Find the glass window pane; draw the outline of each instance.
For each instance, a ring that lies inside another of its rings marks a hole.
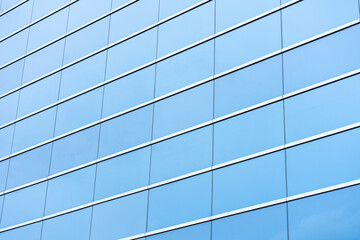
[[[192,226],[159,234],[151,236],[146,238],[146,240],[185,240],[183,239],[190,240],[210,240],[211,238],[211,223],[209,222]]]
[[[39,19],[40,17],[44,16],[53,11],[63,6],[67,3],[71,1],[69,0],[58,0],[54,1],[42,0],[34,0],[34,4],[33,8],[32,17],[33,20]]]
[[[4,199],[3,210],[1,222],[0,226],[3,228],[13,225],[21,223],[38,218],[43,216],[44,206],[45,202],[46,188],[47,183],[42,183],[29,187],[7,194]]]
[[[109,240],[118,239],[146,232],[146,224],[147,204],[148,192],[140,192],[142,193],[135,194],[98,205],[93,207],[93,212],[91,232],[91,240]]]
[[[95,176],[95,172],[96,166],[94,165],[89,167],[82,169],[76,171],[50,180],[48,184],[47,196],[46,200],[45,215],[48,215],[65,210],[85,204],[91,202],[93,199],[94,184]]]
[[[161,20],[182,11],[183,10],[188,8],[202,1],[200,0],[183,0],[179,1],[167,0],[160,0],[160,20]]]
[[[214,0],[195,9],[177,17],[159,26],[158,53],[158,57],[160,57],[168,54],[210,36],[214,33]]]
[[[214,163],[217,164],[225,162],[258,152],[285,144],[284,143],[283,103],[278,102],[259,109],[254,110],[215,124],[214,129]]]
[[[7,184],[7,189],[9,189],[28,183],[35,181],[48,176],[50,162],[51,150],[51,144],[47,144],[47,145],[40,147],[24,153],[11,158],[10,161]]]
[[[10,154],[11,152],[11,148],[12,144],[14,127],[16,125],[11,125],[7,127],[0,129],[0,143],[1,141],[0,148],[0,156],[1,158],[6,156]]]
[[[220,219],[213,222],[212,233],[212,240],[223,240],[254,239],[258,240],[262,239],[287,240],[287,218],[286,205],[282,204],[277,206],[269,207],[258,210],[245,213],[225,218]]]
[[[348,188],[320,195],[313,197],[291,202],[289,204],[289,229],[290,239],[295,240],[322,239],[357,239],[360,234],[360,223],[358,220],[360,217],[360,189],[359,185],[354,187]]]
[[[50,174],[54,174],[78,166],[96,159],[97,157],[98,146],[99,132],[99,126],[95,126],[61,139],[54,142],[52,156]]]
[[[154,133],[153,138],[155,139],[199,124],[211,120],[213,115],[213,83],[208,83],[200,86],[155,103],[154,120]]]
[[[42,240],[61,240],[68,239],[85,240],[89,240],[90,228],[91,212],[91,208],[87,208],[82,210],[74,212],[54,218],[48,220],[43,223]]]
[[[0,95],[5,93],[21,85],[24,60],[20,60],[2,69],[0,69]]]
[[[0,192],[3,192],[5,189],[7,178],[9,164],[9,160],[4,160],[6,161],[0,161]],[[1,214],[1,210],[0,212]]]
[[[165,180],[185,174],[205,168],[210,167],[212,163],[212,126],[202,128],[156,144],[152,146],[151,173],[151,184]]]
[[[152,124],[152,118],[153,108],[152,106],[148,106],[118,117],[114,119],[110,120],[106,122],[101,124],[101,131],[99,151],[99,156],[103,157],[116,152],[147,142],[151,140]]]
[[[26,47],[28,35],[28,29],[27,29],[23,31],[22,31],[15,35],[5,40],[0,42],[0,53],[1,51],[0,60],[0,66],[1,66],[8,63],[13,60],[24,55],[26,51]],[[3,17],[0,17],[0,21],[1,19]]]
[[[18,228],[8,231],[0,233],[0,239],[3,240],[17,240],[21,239],[32,240],[40,240],[42,225],[42,223],[40,222],[38,223],[37,223]]]
[[[282,71],[282,62],[281,55],[267,60],[230,74],[215,80],[215,117],[219,117],[253,105],[257,104],[275,97],[281,96],[283,92]]]
[[[211,173],[204,174],[176,182],[153,189],[150,190],[149,196],[148,231],[152,231],[158,229],[191,221],[210,216],[211,212]]]
[[[156,97],[161,96],[168,93],[202,80],[213,75],[214,71],[214,41],[210,41],[190,49],[184,52],[167,59],[157,64],[156,85]]]
[[[17,105],[18,107],[19,92],[15,92],[2,98],[0,98],[0,126],[4,124],[6,124],[16,119]]]
[[[286,197],[285,168],[285,153],[282,151],[236,164],[214,171],[213,190],[213,214],[218,214],[271,201]]]
[[[140,149],[100,163],[98,163],[96,176],[95,199],[96,200],[112,196],[121,193],[145,186],[149,184],[150,160],[150,147]]]

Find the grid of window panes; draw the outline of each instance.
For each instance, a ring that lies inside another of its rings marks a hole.
[[[59,239],[94,240],[136,239],[149,240],[189,240],[282,239],[297,240],[320,239],[358,239],[360,235],[360,147],[360,29],[359,0],[81,0],[0,0],[0,240],[55,240]]]

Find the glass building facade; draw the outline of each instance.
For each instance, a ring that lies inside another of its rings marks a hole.
[[[55,0],[0,0],[0,240],[86,240],[240,240],[360,240],[360,0]]]

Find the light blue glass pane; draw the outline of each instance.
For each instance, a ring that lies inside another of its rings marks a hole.
[[[150,147],[147,147],[106,161],[99,163],[97,167],[96,181],[95,194],[95,200],[96,200],[111,196],[145,186],[149,184],[150,160]]]
[[[27,49],[27,53],[61,36],[66,33],[67,20],[68,14],[68,8],[54,14],[34,25],[30,29],[28,44]],[[58,2],[56,1],[49,1],[52,2]]]
[[[283,25],[283,40],[284,46],[288,46],[332,29],[357,19],[359,18],[358,0],[349,0],[345,1],[341,0],[306,0],[295,4],[295,5],[284,9],[282,13]]]
[[[216,31],[220,31],[233,26],[237,24],[245,21],[263,13],[269,10],[279,6],[281,0],[250,0],[252,1],[244,0],[217,0],[216,5]]]
[[[271,201],[286,197],[285,168],[285,152],[278,152],[268,155],[253,159],[220,169],[214,172],[213,189],[213,214],[218,214]]]
[[[360,156],[360,150],[358,146],[358,143],[360,139],[360,129],[356,129],[351,131],[346,132],[288,149],[287,152],[287,160],[288,192],[290,196],[342,183],[359,179],[360,175],[359,171],[360,167],[360,163],[358,160]]]
[[[70,100],[58,106],[57,118],[56,122],[55,135],[57,136],[96,121],[101,118],[101,110],[102,104],[103,88],[97,88],[97,89]]]
[[[4,160],[6,161],[1,161],[0,164],[0,192],[3,192],[5,189],[7,178],[8,169],[9,165],[9,160]],[[0,212],[1,214],[1,210]]]
[[[149,26],[157,22],[158,18],[158,6],[159,0],[142,0],[134,3],[122,9],[111,15],[110,35],[109,39],[110,43],[115,42],[136,32]],[[122,4],[116,3],[120,0],[114,0],[112,5],[116,4],[118,6],[125,4],[124,0],[122,0]],[[126,0],[127,3],[130,0]],[[131,24],[125,24],[129,22]]]
[[[135,194],[117,199],[109,202],[94,206],[93,209],[92,225],[91,230],[91,240],[109,240],[118,239],[142,233],[144,233],[146,228],[147,201],[148,193],[146,192],[140,192],[142,193]]]
[[[211,212],[211,173],[207,173],[176,182],[153,189],[150,190],[149,199],[148,222],[148,226],[147,231],[150,231],[174,225],[191,221],[210,216]]]
[[[55,74],[48,77],[26,87],[21,89],[20,94],[19,107],[17,116],[20,117],[33,112],[49,105],[57,101],[58,100],[58,96],[60,80],[60,74]]]
[[[109,79],[131,70],[142,65],[154,60],[156,57],[156,46],[157,30],[156,28],[136,36],[109,49],[108,52],[107,64],[106,73],[106,79]]]
[[[212,126],[209,126],[168,140],[155,144],[152,149],[151,172],[151,183],[155,183],[185,174],[205,168],[210,167],[212,163]]]
[[[4,124],[6,124],[16,119],[17,105],[18,107],[19,92],[17,91],[0,99],[0,126]]]
[[[160,25],[159,28],[158,51],[158,57],[160,57],[168,54],[210,36],[214,33],[214,1],[212,1],[184,14],[179,16],[172,20]]]
[[[0,226],[2,228],[21,223],[38,218],[43,216],[44,205],[45,203],[46,187],[47,183],[41,183],[36,185],[19,190],[5,195],[3,209],[2,217]]]
[[[211,120],[213,115],[213,83],[208,83],[195,88],[166,99],[159,102],[155,103],[154,120],[154,133],[153,138],[155,139],[199,124]]]
[[[50,219],[44,222],[42,234],[42,240],[62,240],[66,239],[87,240],[89,239],[90,230],[91,212],[91,208],[87,208],[82,210]]]
[[[0,148],[0,156],[1,158],[6,156],[10,154],[11,150],[12,143],[13,137],[14,125],[10,125],[10,126],[0,129],[0,143],[1,141]]]
[[[81,26],[110,11],[111,5],[112,0],[103,0],[99,2],[98,0],[81,0],[71,5],[70,10],[68,24],[68,32],[69,32],[80,26]]]
[[[152,124],[152,119],[153,107],[149,106],[121,116],[106,122],[101,125],[101,130],[99,156],[103,157],[110,154],[147,142],[151,140]]]
[[[248,155],[275,147],[285,144],[284,143],[283,103],[279,102],[238,116],[215,124],[214,131],[214,162],[217,164],[232,160]]]
[[[360,236],[360,223],[358,220],[360,217],[360,187],[358,186],[353,187],[328,193],[292,202],[289,203],[289,229],[290,239],[295,240],[313,240],[324,239],[328,240],[347,239],[345,240],[356,239]]]
[[[23,31],[22,31],[15,35],[1,42],[0,43],[0,53],[1,51],[0,60],[0,66],[1,66],[8,63],[13,60],[24,55],[26,51],[26,47],[28,34],[28,29],[27,29]]]
[[[38,223],[37,223],[18,228],[8,231],[0,233],[0,239],[3,240],[17,240],[21,239],[32,240],[40,240],[42,225],[42,223],[40,222]]]
[[[157,97],[176,90],[202,80],[213,75],[214,71],[214,41],[210,41],[203,44],[165,60],[157,64],[156,87],[156,97]]]
[[[59,172],[78,166],[96,159],[97,155],[98,148],[99,126],[95,126],[61,139],[54,142],[51,164],[50,174],[58,173]]]
[[[66,38],[66,41],[64,57],[64,64],[66,64],[74,61],[103,47],[107,45],[108,37],[108,33],[109,17],[107,17],[73,34],[72,34]]]
[[[58,0],[54,1],[44,0],[34,0],[34,4],[33,8],[32,17],[33,20],[36,20],[43,16],[44,16],[57,9],[63,6],[71,0]],[[67,21],[67,17],[64,21],[66,22]]]
[[[103,114],[103,118],[125,110],[153,99],[154,95],[155,75],[155,67],[154,65],[117,80],[109,84],[105,85],[104,95]]]
[[[63,55],[64,41],[66,40],[61,40],[27,57],[26,56],[22,84],[26,83],[42,76],[62,66]]]
[[[226,34],[216,38],[215,59],[216,62],[215,67],[215,72],[219,73],[258,58],[280,49],[281,47],[281,32],[280,13],[275,13],[273,14],[261,19],[244,26]]]
[[[186,9],[202,1],[200,0],[183,0],[179,1],[167,0],[160,0],[160,20],[161,20],[170,16],[178,13],[185,9]]]
[[[9,189],[28,183],[35,181],[48,176],[50,162],[51,150],[51,144],[46,145],[24,153],[11,158],[10,163],[7,184],[7,189]]]
[[[285,100],[286,137],[287,142],[291,142],[318,134],[358,122],[360,119],[360,109],[357,104],[360,102],[360,97],[359,93],[360,89],[360,75],[354,76],[314,90]]]
[[[52,108],[37,114],[33,116],[16,123],[16,126],[14,136],[13,146],[12,151],[13,153],[31,146],[52,138],[53,137],[55,118],[56,112],[56,108]]]
[[[22,72],[23,68],[24,60],[20,60],[2,69],[0,69],[0,94],[3,94],[19,86],[20,86],[22,78]]]
[[[339,32],[291,51],[284,54],[284,85],[286,93],[332,78],[359,68],[360,66],[360,45],[358,44],[360,41],[360,24]]]
[[[20,0],[4,0],[0,1],[0,6],[1,4],[0,11],[1,9],[0,13],[2,13],[10,9],[21,2],[23,1]]]
[[[243,109],[262,102],[282,95],[283,91],[282,72],[282,60],[280,56],[278,56],[243,69],[215,80],[215,118]]]
[[[60,91],[60,95],[59,98],[62,99],[82,91],[98,84],[104,81],[105,69],[106,56],[106,52],[102,52],[95,55],[67,68],[62,71]]]
[[[263,240],[267,239],[276,240],[287,240],[287,214],[285,205],[279,205],[270,207],[233,216],[214,221],[212,228],[212,240],[233,240],[244,239]]]
[[[76,171],[56,178],[49,181],[48,186],[46,202],[45,215],[48,215],[65,210],[85,204],[91,202],[93,199],[94,184],[95,176],[95,171],[96,167],[95,165],[82,169]]]
[[[189,227],[179,229],[168,232],[163,233],[152,236],[146,238],[146,240],[185,240],[183,239],[190,240],[210,240],[211,238],[211,225],[208,221],[208,223],[205,223],[196,225]]]

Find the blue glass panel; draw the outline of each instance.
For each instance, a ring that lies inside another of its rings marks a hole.
[[[40,222],[38,223],[37,223],[18,228],[8,231],[0,233],[0,239],[3,240],[17,240],[21,239],[32,240],[40,240],[41,231],[42,227],[42,223]]]
[[[25,58],[25,63],[22,84],[26,83],[42,76],[62,66],[63,55],[64,41],[66,40],[61,40]]]
[[[56,108],[52,108],[37,114],[33,116],[16,123],[16,126],[14,136],[12,152],[16,152],[49,139],[53,137],[55,118],[56,112]]]
[[[66,38],[66,41],[64,57],[64,64],[69,63],[95,51],[107,45],[108,37],[108,33],[109,17],[107,17],[73,34],[72,34]]]
[[[155,144],[152,149],[151,172],[151,183],[155,183],[205,168],[210,167],[212,163],[212,126],[209,126],[165,141]]]
[[[214,72],[219,73],[260,57],[280,49],[281,47],[281,32],[280,15],[278,12],[261,19],[244,26],[226,34],[216,38],[215,59],[216,63]]]
[[[78,128],[101,119],[101,110],[102,104],[103,88],[97,88],[97,89],[77,97],[59,105],[58,107],[57,118],[56,122],[55,135],[60,135],[67,132]]]
[[[327,239],[331,240],[342,239],[357,239],[360,234],[360,223],[358,220],[360,217],[360,189],[359,185],[354,187],[319,195],[314,197],[313,197],[300,200],[289,203],[289,229],[290,239],[295,240],[308,240]]]
[[[257,104],[275,97],[281,96],[283,92],[282,71],[282,60],[280,56],[278,56],[243,69],[215,80],[215,117],[219,117],[253,105]]]
[[[59,172],[78,166],[96,159],[97,155],[98,148],[99,130],[99,126],[95,126],[56,141],[53,146],[53,150],[51,164],[50,174],[58,173]]]
[[[159,28],[158,51],[158,57],[160,57],[168,54],[210,36],[214,33],[214,25],[212,24],[214,21],[214,1],[212,1],[184,14],[179,16],[172,20],[160,25]]]
[[[215,164],[218,164],[251,154],[279,146],[284,144],[283,104],[279,102],[232,118],[215,124],[214,131],[214,160]]]
[[[102,52],[82,61],[67,68],[62,71],[60,91],[60,95],[59,98],[62,99],[82,91],[104,81],[105,69],[106,56],[106,52]]]
[[[179,1],[167,0],[160,0],[160,20],[161,20],[182,11],[183,10],[188,8],[202,1],[200,0],[183,0]]]
[[[0,129],[0,143],[1,141],[0,148],[0,156],[1,158],[6,156],[10,154],[11,150],[12,143],[13,137],[14,125],[10,125],[10,126]]]
[[[58,100],[58,96],[60,80],[60,73],[54,74],[42,80],[21,89],[20,94],[19,107],[17,116],[20,117],[33,112],[49,105],[57,101]]]
[[[210,240],[211,230],[211,225],[208,221],[208,223],[205,223],[188,227],[159,234],[152,236],[146,238],[146,240],[185,240],[183,239],[190,240]]]
[[[283,40],[284,46],[288,46],[327,31],[359,18],[358,0],[349,0],[345,1],[339,0],[308,0],[297,3],[291,7],[285,8],[282,13],[283,25]]]
[[[76,171],[50,180],[48,184],[47,196],[46,200],[45,215],[47,215],[65,210],[91,202],[93,199],[94,184],[95,176],[95,171],[96,167],[95,165],[82,169]]]
[[[1,9],[0,13],[2,13],[10,9],[21,2],[21,0],[3,0],[1,1],[0,2],[0,11]]]
[[[39,19],[40,17],[44,16],[53,11],[63,6],[67,3],[71,1],[69,0],[58,0],[54,1],[42,0],[34,0],[34,4],[33,8],[32,17],[33,20]],[[63,20],[66,22],[67,20],[68,19]]]
[[[93,207],[93,214],[91,232],[91,240],[109,240],[118,239],[146,232],[146,222],[147,202],[148,192],[140,192],[142,193],[135,194],[108,202],[103,204],[97,205]]]
[[[156,97],[163,95],[189,85],[202,80],[213,75],[214,71],[214,41],[210,41],[203,44],[167,59],[157,64],[156,87]]]
[[[148,106],[121,116],[106,122],[101,125],[101,130],[99,156],[102,157],[143,143],[147,142],[151,140],[152,124],[152,118],[153,108],[152,106]]]
[[[258,240],[262,239],[281,240],[287,240],[287,214],[285,205],[277,205],[279,206],[274,206],[229,217],[220,219],[213,222],[212,231],[212,240],[221,240],[225,239],[228,240],[249,239]]]
[[[38,218],[43,216],[44,205],[45,203],[46,187],[47,183],[42,183],[36,185],[13,192],[5,195],[3,209],[2,217],[0,226],[2,228],[17,224]]]
[[[357,143],[360,141],[360,129],[356,129],[351,131],[346,132],[305,144],[293,148],[287,149],[288,192],[290,196],[346,182],[354,180],[360,179],[360,174],[358,170],[360,167],[360,163],[358,160],[360,156],[360,150]]]
[[[145,186],[149,184],[150,160],[150,147],[147,147],[106,161],[99,163],[97,167],[96,181],[95,196],[95,200],[96,200],[111,196],[128,191]]]
[[[113,47],[108,50],[108,55],[106,73],[106,79],[109,79],[131,70],[142,65],[154,60],[156,57],[156,50],[157,28],[145,32],[117,45]]]
[[[357,105],[360,101],[360,97],[359,93],[360,89],[360,74],[337,82],[285,100],[286,137],[287,142],[295,141],[307,137],[325,132],[357,122],[360,120],[360,109]]]
[[[13,60],[25,54],[28,34],[28,29],[25,30],[1,42],[0,43],[0,53],[1,51],[0,60],[0,66],[1,66],[8,63]]]
[[[17,105],[18,107],[19,92],[15,92],[2,98],[0,98],[0,126],[4,124],[6,124],[16,119]]]
[[[153,99],[154,95],[155,75],[155,66],[153,65],[149,67],[117,80],[105,86],[104,95],[103,114],[103,118],[125,110]]]
[[[110,35],[109,39],[110,43],[115,42],[136,32],[149,26],[157,22],[158,18],[159,0],[142,0],[136,2],[117,12],[111,15]],[[116,3],[117,7],[126,3],[122,0],[121,4]],[[129,0],[125,1],[129,3]],[[131,23],[129,24],[123,24],[125,23]]]
[[[159,102],[155,103],[154,120],[154,133],[153,137],[154,139],[200,124],[212,119],[213,113],[213,83],[208,83],[195,88],[166,99]]]
[[[213,214],[218,214],[266,202],[286,197],[285,168],[285,152],[278,152],[275,153],[243,162],[214,171],[213,188]]]
[[[48,176],[50,162],[51,150],[51,144],[49,144],[35,149],[16,156],[11,158],[10,161],[7,184],[7,189],[10,189]]]
[[[22,75],[24,60],[20,60],[2,69],[0,69],[0,94],[3,94],[21,85]]]
[[[216,5],[216,31],[220,31],[247,20],[252,18],[265,12],[269,10],[279,6],[281,0],[250,0],[252,1],[244,0],[217,0]]]
[[[5,189],[7,178],[8,169],[9,165],[9,160],[4,160],[6,161],[1,161],[0,164],[0,192],[3,192]],[[0,212],[1,214],[1,210]]]
[[[204,174],[166,185],[150,190],[149,197],[148,224],[148,231],[150,231],[182,223],[210,216],[211,212],[211,173]]]
[[[68,239],[85,240],[89,240],[90,228],[91,212],[91,208],[87,208],[82,210],[50,219],[44,222],[42,234],[42,240],[61,240]]]
[[[358,44],[360,41],[360,25],[355,26],[331,35],[288,52],[284,54],[284,85],[286,93],[332,78],[359,68],[360,66],[360,45]]]

